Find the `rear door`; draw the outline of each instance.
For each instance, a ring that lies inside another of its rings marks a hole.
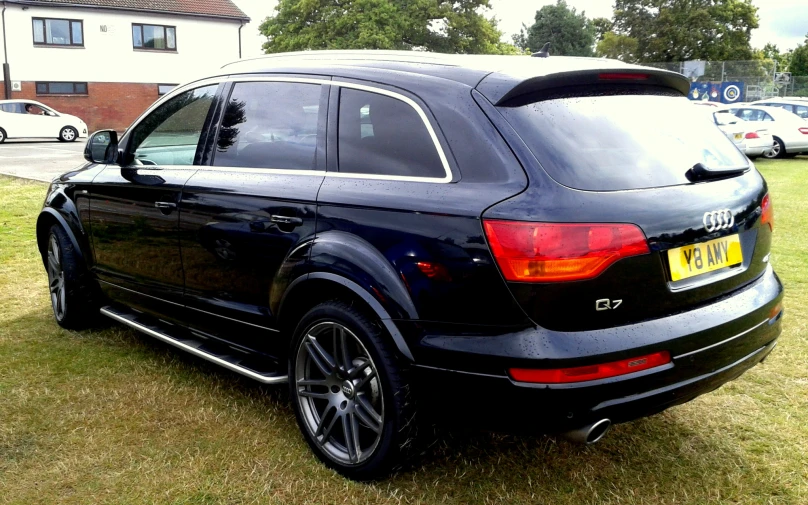
[[[491,208],[484,216],[486,220],[527,222],[518,224],[496,223],[500,230],[488,230],[489,243],[506,251],[496,258],[516,298],[535,321],[551,329],[582,330],[622,325],[681,312],[737,290],[762,274],[767,267],[772,228],[761,224],[766,184],[740,151],[681,96],[638,93],[557,98],[497,108],[535,155],[541,167],[534,172],[529,190],[512,200]],[[704,169],[727,170],[718,177],[699,177]],[[604,250],[603,263],[595,261]]]
[[[90,190],[91,204],[90,220],[95,259],[94,269],[105,291],[112,298],[183,324],[181,313],[183,285],[183,273],[179,247],[179,203],[183,186],[199,166],[198,148],[215,100],[218,85],[212,84],[184,92],[162,104],[135,126],[121,144],[128,144],[126,157],[131,161],[124,166],[109,165],[96,177]]]
[[[308,246],[314,237],[317,193],[324,178],[325,120],[329,87],[324,80],[290,78],[236,79],[226,91],[229,95],[220,112],[218,135],[211,139],[207,164],[188,181],[183,194],[180,219],[182,260],[185,271],[185,302],[191,314],[189,325],[196,332],[250,348],[270,352],[277,341],[275,315],[270,310],[270,300],[283,294],[282,286],[276,289],[276,282],[282,279],[307,258]]]

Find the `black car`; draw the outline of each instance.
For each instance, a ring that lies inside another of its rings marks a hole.
[[[49,277],[56,322],[77,329],[99,313],[265,384],[289,382],[295,413],[305,438],[320,459],[348,477],[366,479],[384,476],[413,450],[423,398],[435,397],[508,422],[525,421],[535,430],[563,433],[588,444],[601,438],[610,425],[649,415],[713,390],[763,360],[774,347],[781,328],[783,286],[769,264],[774,212],[765,181],[746,157],[687,101],[688,80],[679,74],[599,59],[462,56],[395,52],[310,52],[259,58],[226,65],[214,76],[179,87],[154,104],[118,139],[114,131],[96,132],[87,143],[87,165],[53,181],[36,227],[38,243]]]

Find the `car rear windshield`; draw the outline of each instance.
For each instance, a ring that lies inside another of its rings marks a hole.
[[[578,189],[600,191],[635,189],[677,185],[691,183],[685,174],[699,162],[712,171],[745,166],[748,162],[746,158],[714,123],[711,118],[681,96],[637,95],[603,95],[552,99],[515,107],[499,107],[500,111],[516,130],[550,176],[563,185]]]

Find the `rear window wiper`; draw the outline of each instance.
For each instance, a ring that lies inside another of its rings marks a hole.
[[[687,171],[686,175],[689,180],[694,181],[729,177],[743,173],[749,169],[749,164],[731,167],[723,167],[719,169],[712,169],[701,163],[696,163],[692,168]]]

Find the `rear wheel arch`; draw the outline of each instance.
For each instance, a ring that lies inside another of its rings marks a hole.
[[[277,309],[279,325],[285,334],[291,335],[299,322],[307,312],[319,304],[335,299],[348,302],[358,307],[362,311],[379,320],[393,344],[404,357],[410,361],[414,359],[412,353],[403,336],[382,304],[367,291],[358,284],[348,279],[335,274],[324,272],[314,272],[300,277],[291,282]]]

